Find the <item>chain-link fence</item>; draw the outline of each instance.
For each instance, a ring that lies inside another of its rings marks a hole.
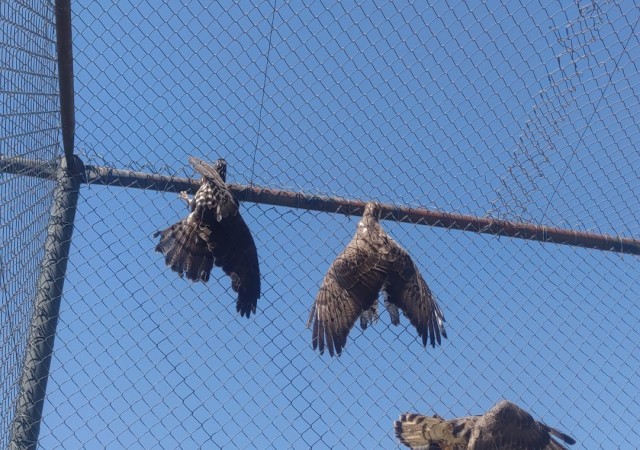
[[[61,152],[59,144],[59,108],[56,69],[55,26],[52,20],[53,6],[45,2],[0,2],[0,154],[2,158],[18,157],[41,162],[32,169],[45,169]],[[13,419],[29,329],[40,263],[42,259],[46,230],[54,185],[53,181],[27,176],[24,172],[12,173],[0,172],[0,381],[0,447],[7,448],[11,423]]]
[[[640,92],[638,23],[640,11],[633,1],[481,5],[408,2],[275,2],[246,2],[72,2],[77,153],[86,164],[182,177],[195,177],[186,160],[190,154],[209,160],[226,157],[230,183],[324,196],[363,200],[631,238],[639,236]],[[311,348],[311,331],[304,326],[325,271],[354,234],[359,218],[245,201],[240,208],[256,242],[263,277],[257,314],[248,319],[236,315],[229,279],[215,268],[207,285],[181,279],[165,265],[152,236],[188,213],[175,193],[88,184],[81,191],[40,436],[40,448],[398,448],[391,422],[407,411],[451,417],[482,413],[503,397],[517,403],[541,420],[576,438],[575,448],[635,448],[640,412],[639,268],[636,256],[451,229],[382,221],[383,228],[409,251],[444,311],[448,336],[441,346],[424,350],[406,316],[396,328],[386,313],[364,332],[356,325],[340,358],[321,356]],[[3,96],[2,155],[50,161],[59,153],[54,70],[53,6],[2,3]],[[2,428],[10,427],[53,183],[36,178],[2,174],[2,273]],[[26,37],[18,45],[8,33],[14,28]]]

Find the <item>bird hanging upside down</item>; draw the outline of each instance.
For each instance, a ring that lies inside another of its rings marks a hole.
[[[250,317],[251,312],[256,313],[257,300],[260,296],[260,273],[256,247],[250,231],[239,212],[239,204],[226,184],[226,160],[220,159],[213,165],[190,156],[189,161],[195,170],[202,175],[201,185],[192,200],[184,191],[179,195],[186,200],[190,213],[187,217],[168,228],[154,233],[154,237],[161,237],[155,250],[164,254],[166,264],[181,277],[186,276],[189,280],[207,282],[214,265],[220,267],[231,279],[233,290],[238,293],[236,309],[243,316]]]
[[[388,310],[393,325],[398,325],[400,320],[399,308],[403,311],[417,331],[425,347],[428,340],[432,346],[441,343],[441,337],[447,337],[444,325],[444,317],[429,288],[409,254],[384,231],[379,223],[380,205],[376,203],[368,203],[352,240],[331,265],[323,281],[310,314],[307,327],[313,322],[312,346],[323,354],[326,345],[331,356],[340,355],[346,344],[347,336],[358,318],[363,329],[376,320],[378,299],[381,290],[384,294],[384,303]]]

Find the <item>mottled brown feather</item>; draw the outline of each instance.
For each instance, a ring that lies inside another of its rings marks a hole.
[[[311,311],[307,327],[313,322],[312,346],[323,354],[326,343],[331,356],[340,355],[346,343],[348,334],[358,318],[363,329],[378,319],[377,304],[380,291],[385,291],[385,305],[389,312],[392,324],[399,324],[399,307],[403,310],[418,331],[424,344],[429,336],[433,345],[441,343],[441,336],[446,337],[443,324],[444,318],[430,291],[407,252],[385,233],[378,221],[380,207],[374,203],[368,203],[354,237],[331,265],[323,281]]]
[[[155,250],[164,254],[166,264],[181,277],[185,275],[189,280],[207,282],[214,265],[219,266],[231,279],[233,290],[238,293],[236,308],[241,315],[248,317],[256,311],[257,300],[260,296],[260,274],[256,247],[249,229],[239,213],[238,202],[226,185],[226,162],[221,159],[212,165],[191,156],[189,161],[196,171],[202,175],[201,184],[193,199],[189,203],[191,212],[188,217],[166,229],[155,233],[154,237],[161,237]]]
[[[326,342],[330,356],[340,355],[346,343],[348,334],[359,316],[364,312],[370,310],[377,300],[379,292],[386,277],[387,262],[383,257],[383,253],[376,250],[382,245],[386,235],[372,215],[365,214],[358,225],[355,236],[332,264],[324,278],[309,317],[308,326],[315,320],[312,333],[312,346],[323,354]]]
[[[394,422],[395,435],[401,443],[414,450],[434,449],[447,450],[569,450],[552,437],[555,437],[570,445],[575,444],[575,440],[569,436],[534,419],[531,415],[513,403],[502,400],[482,416],[470,416],[446,420],[438,416],[430,417],[414,414],[402,414],[399,420]]]
[[[518,450],[569,450],[551,437],[555,436],[569,444],[575,444],[575,440],[569,436],[554,429],[541,422],[534,420],[532,416],[517,405],[509,401],[503,400],[497,404],[481,417],[475,427],[469,443],[469,450],[505,450],[509,449]]]
[[[444,326],[444,316],[434,298],[432,293],[408,253],[394,241],[392,247],[393,262],[389,270],[389,274],[383,288],[386,303],[400,308],[409,319],[411,324],[415,327],[425,347],[428,339],[433,348],[436,343],[441,345],[441,337],[447,338]]]
[[[436,415],[429,417],[422,415],[413,413],[401,414],[399,421],[394,421],[394,429],[396,437],[401,443],[410,448],[416,450],[466,450],[473,427],[478,420],[478,416],[472,416],[446,420]]]

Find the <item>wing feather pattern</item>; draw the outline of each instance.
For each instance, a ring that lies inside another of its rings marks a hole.
[[[482,416],[476,425],[469,444],[469,450],[493,450],[497,449],[532,450],[569,450],[559,442],[552,438],[553,435],[568,444],[573,445],[576,441],[569,436],[540,422],[534,420],[532,416],[514,403],[503,400]]]
[[[388,277],[383,288],[386,303],[400,308],[409,319],[411,324],[416,328],[424,346],[429,342],[433,348],[436,343],[441,345],[441,337],[447,337],[444,325],[444,316],[435,300],[434,296],[407,252],[395,242],[392,244],[393,264],[389,272]]]
[[[195,196],[195,205],[200,208],[198,213],[206,223],[219,222],[223,219],[237,214],[239,207],[238,203],[231,192],[226,185],[226,162],[219,160],[214,166],[194,157],[189,157],[189,161],[193,168],[203,177],[203,181]],[[206,217],[213,214],[213,218]]]
[[[475,424],[479,416],[472,416],[446,420],[436,415],[430,417],[413,413],[407,413],[401,415],[399,420],[394,422],[394,429],[396,437],[402,444],[414,450],[467,450],[468,443]]]
[[[441,343],[441,337],[445,337],[444,318],[430,290],[407,252],[388,236],[379,224],[378,217],[380,211],[379,204],[369,203],[351,241],[331,265],[323,281],[311,311],[307,327],[313,320],[312,346],[323,354],[326,343],[331,356],[340,355],[346,343],[348,334],[358,318],[363,329],[378,319],[377,301],[381,289],[385,294],[385,303],[393,325],[399,324],[399,307],[417,329],[425,347],[428,339],[433,346]]]
[[[356,320],[363,312],[371,309],[378,296],[379,291],[385,279],[385,270],[379,255],[371,250],[368,243],[357,234],[331,265],[322,283],[311,312],[307,326],[315,319],[312,335],[312,346],[323,354],[326,342],[330,356],[340,355],[346,343],[347,337]]]
[[[163,253],[165,256],[165,263],[181,277],[186,276],[190,280],[207,282],[210,277],[210,273],[214,263],[211,253],[207,250],[206,243],[201,237],[197,223],[186,218],[166,229],[155,233],[154,237],[160,236],[160,241],[156,247],[156,251]]]
[[[207,282],[214,265],[220,267],[231,279],[232,288],[238,295],[235,309],[243,316],[250,317],[256,310],[257,300],[260,296],[260,274],[256,246],[250,231],[240,214],[237,201],[226,185],[226,162],[221,159],[213,165],[190,156],[189,161],[195,170],[202,175],[202,182],[193,199],[189,203],[191,212],[186,218],[166,229],[155,233],[154,237],[161,237],[155,250],[164,254],[166,264],[181,277],[185,275],[189,280]]]
[[[220,222],[212,222],[211,227],[211,232],[208,237],[207,244],[216,266],[221,267],[225,274],[231,278],[232,289],[238,294],[236,309],[242,316],[250,317],[250,313],[256,313],[257,301],[260,296],[261,287],[259,266],[256,246],[250,231],[239,212],[228,217]]]
[[[482,416],[470,416],[446,420],[436,415],[429,417],[418,414],[402,414],[399,420],[394,422],[395,435],[401,443],[412,449],[431,450],[569,450],[553,438],[554,437],[571,446],[577,442],[569,436],[540,422],[535,421],[531,415],[513,403],[502,400]]]

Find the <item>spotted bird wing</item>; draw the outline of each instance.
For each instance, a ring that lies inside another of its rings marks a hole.
[[[407,413],[401,415],[399,420],[394,422],[395,437],[403,444],[413,450],[467,450],[470,437],[478,417],[472,416],[446,420],[436,415],[430,417],[413,413]]]
[[[194,157],[189,157],[189,162],[196,171],[201,174],[203,178],[203,182],[196,193],[195,204],[200,210],[200,214],[205,222],[209,222],[212,220],[205,217],[209,211],[213,211],[213,216],[216,222],[220,222],[224,218],[237,214],[238,210],[238,203],[217,170],[215,166]]]

